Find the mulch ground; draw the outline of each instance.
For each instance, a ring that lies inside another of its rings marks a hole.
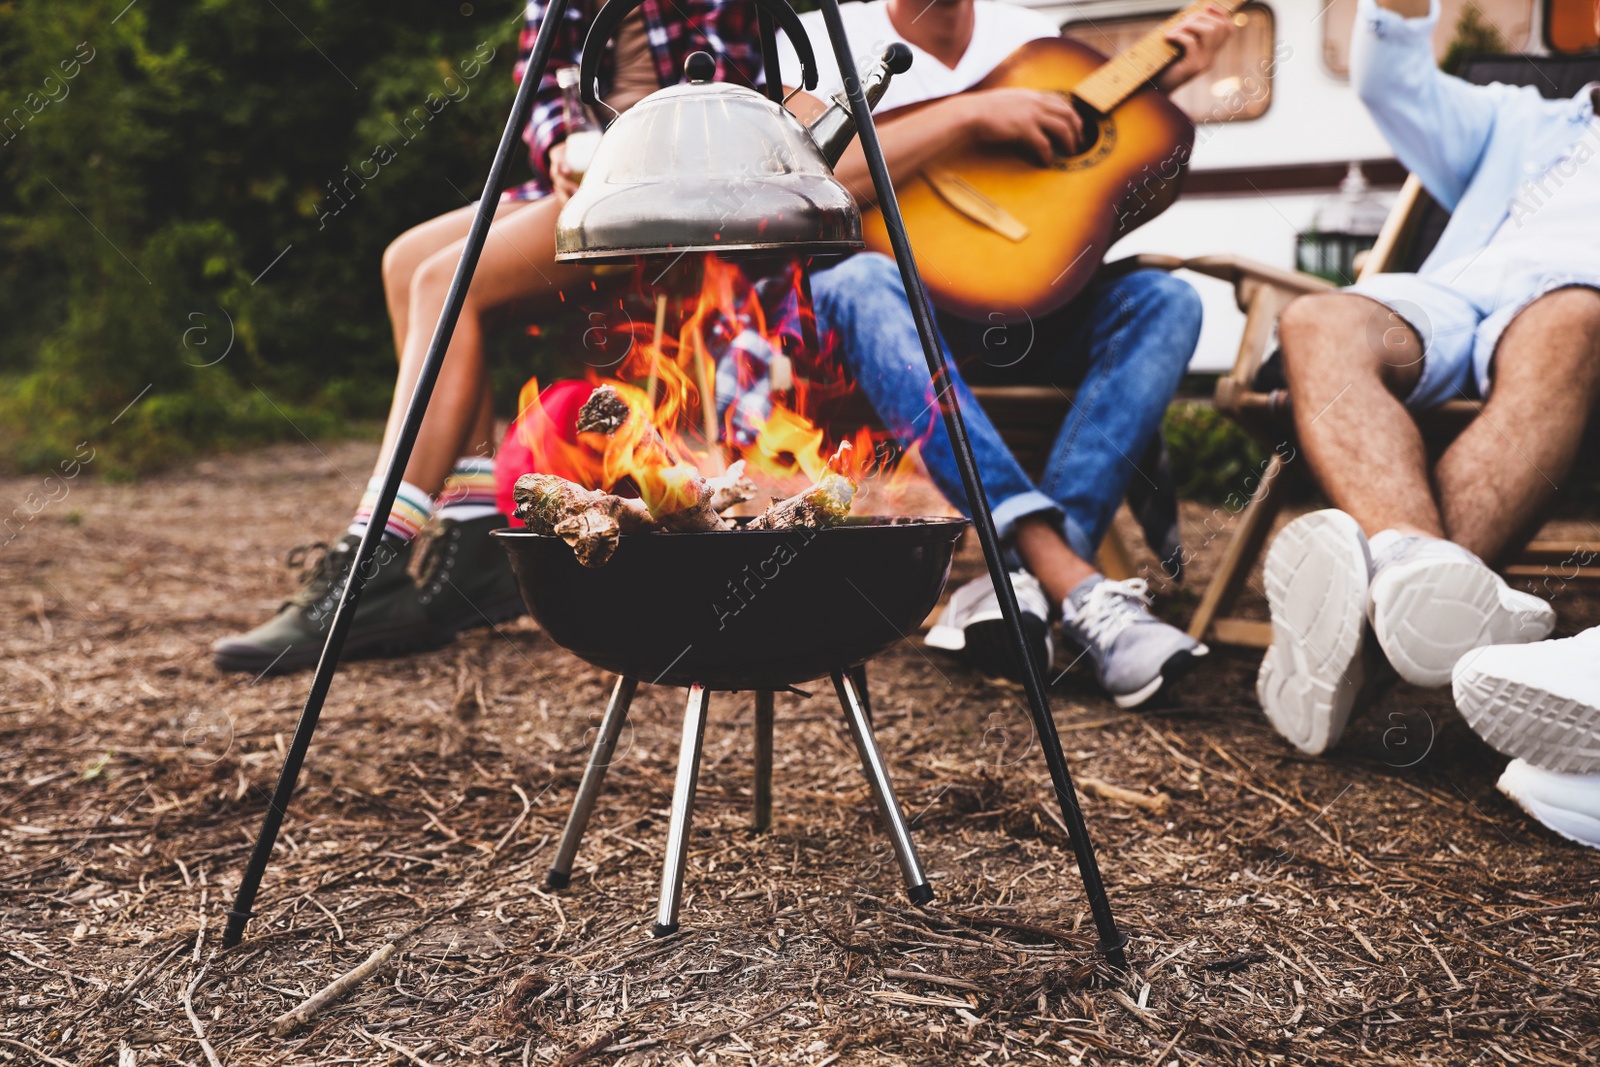
[[[877,732],[938,897],[932,907],[910,907],[832,697],[778,696],[775,826],[751,833],[751,697],[714,695],[679,935],[650,937],[683,694],[643,686],[568,890],[548,893],[542,881],[612,680],[554,647],[527,619],[403,662],[349,664],[339,675],[244,945],[222,952],[218,938],[308,680],[221,675],[209,665],[209,641],[260,621],[290,589],[282,554],[311,535],[334,537],[365,480],[373,445],[274,447],[122,487],[78,479],[0,549],[0,1062],[65,1064],[219,1063],[1143,1063],[1593,1063],[1600,1048],[1600,858],[1534,826],[1493,789],[1504,761],[1470,735],[1444,693],[1396,688],[1365,714],[1330,759],[1304,759],[1276,738],[1253,703],[1256,655],[1222,649],[1154,709],[1121,713],[1073,668],[1050,691],[1118,916],[1133,938],[1126,976],[1097,967],[1088,912],[1020,696],[908,641],[871,666]],[[270,1021],[390,941],[397,964],[289,1036],[272,1036]],[[1190,588],[1204,582],[1233,516],[1191,505],[1190,540],[1203,545]],[[1600,622],[1600,603],[1557,581],[1563,634]],[[7,512],[34,487],[33,479],[0,482]],[[1191,592],[1162,598],[1176,619],[1194,602]],[[970,544],[958,562],[958,579],[980,567]]]

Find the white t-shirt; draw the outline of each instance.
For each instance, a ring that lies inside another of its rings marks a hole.
[[[1053,21],[1038,12],[1001,0],[975,0],[974,34],[965,52],[953,70],[914,44],[907,43],[914,56],[909,71],[894,77],[876,112],[955,94],[977,84],[1018,47],[1034,39],[1059,37],[1061,31]],[[886,0],[863,0],[839,5],[850,47],[859,58],[858,72],[870,71],[890,43],[904,40],[891,22]],[[844,87],[820,10],[800,15],[817,58],[818,85],[812,94],[825,102]],[[784,83],[792,88],[802,83],[799,58],[784,33],[779,35],[780,64]]]

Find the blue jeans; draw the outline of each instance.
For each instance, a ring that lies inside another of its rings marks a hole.
[[[1190,285],[1161,271],[1141,270],[1092,286],[1032,351],[1015,357],[996,347],[987,361],[997,368],[1027,362],[1029,376],[1060,382],[1071,378],[1075,366],[1082,374],[1070,411],[1057,434],[1042,478],[1036,486],[1016,461],[962,379],[953,372],[953,385],[972,445],[983,486],[1002,539],[1009,540],[1019,519],[1042,514],[1057,523],[1071,549],[1084,560],[1092,560],[1194,351],[1201,325],[1201,302]],[[971,513],[896,264],[885,255],[859,254],[812,277],[812,289],[819,331],[833,331],[843,360],[885,424],[902,445],[920,441],[922,458],[943,494],[966,515]],[[1003,331],[1013,345],[1030,344],[1025,329]]]

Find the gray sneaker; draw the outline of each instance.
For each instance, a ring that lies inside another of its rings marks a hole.
[[[1077,585],[1063,605],[1062,634],[1065,641],[1092,660],[1100,683],[1121,708],[1137,707],[1153,697],[1166,681],[1176,679],[1210,650],[1206,646],[1151,614],[1147,581],[1136,578],[1116,582],[1098,574]]]

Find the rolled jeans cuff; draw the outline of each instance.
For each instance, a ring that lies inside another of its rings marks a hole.
[[[1008,544],[1014,536],[1016,525],[1021,519],[1037,515],[1045,515],[1059,530],[1064,518],[1060,505],[1038,490],[1029,490],[1006,498],[992,508],[992,515],[1001,544]]]

